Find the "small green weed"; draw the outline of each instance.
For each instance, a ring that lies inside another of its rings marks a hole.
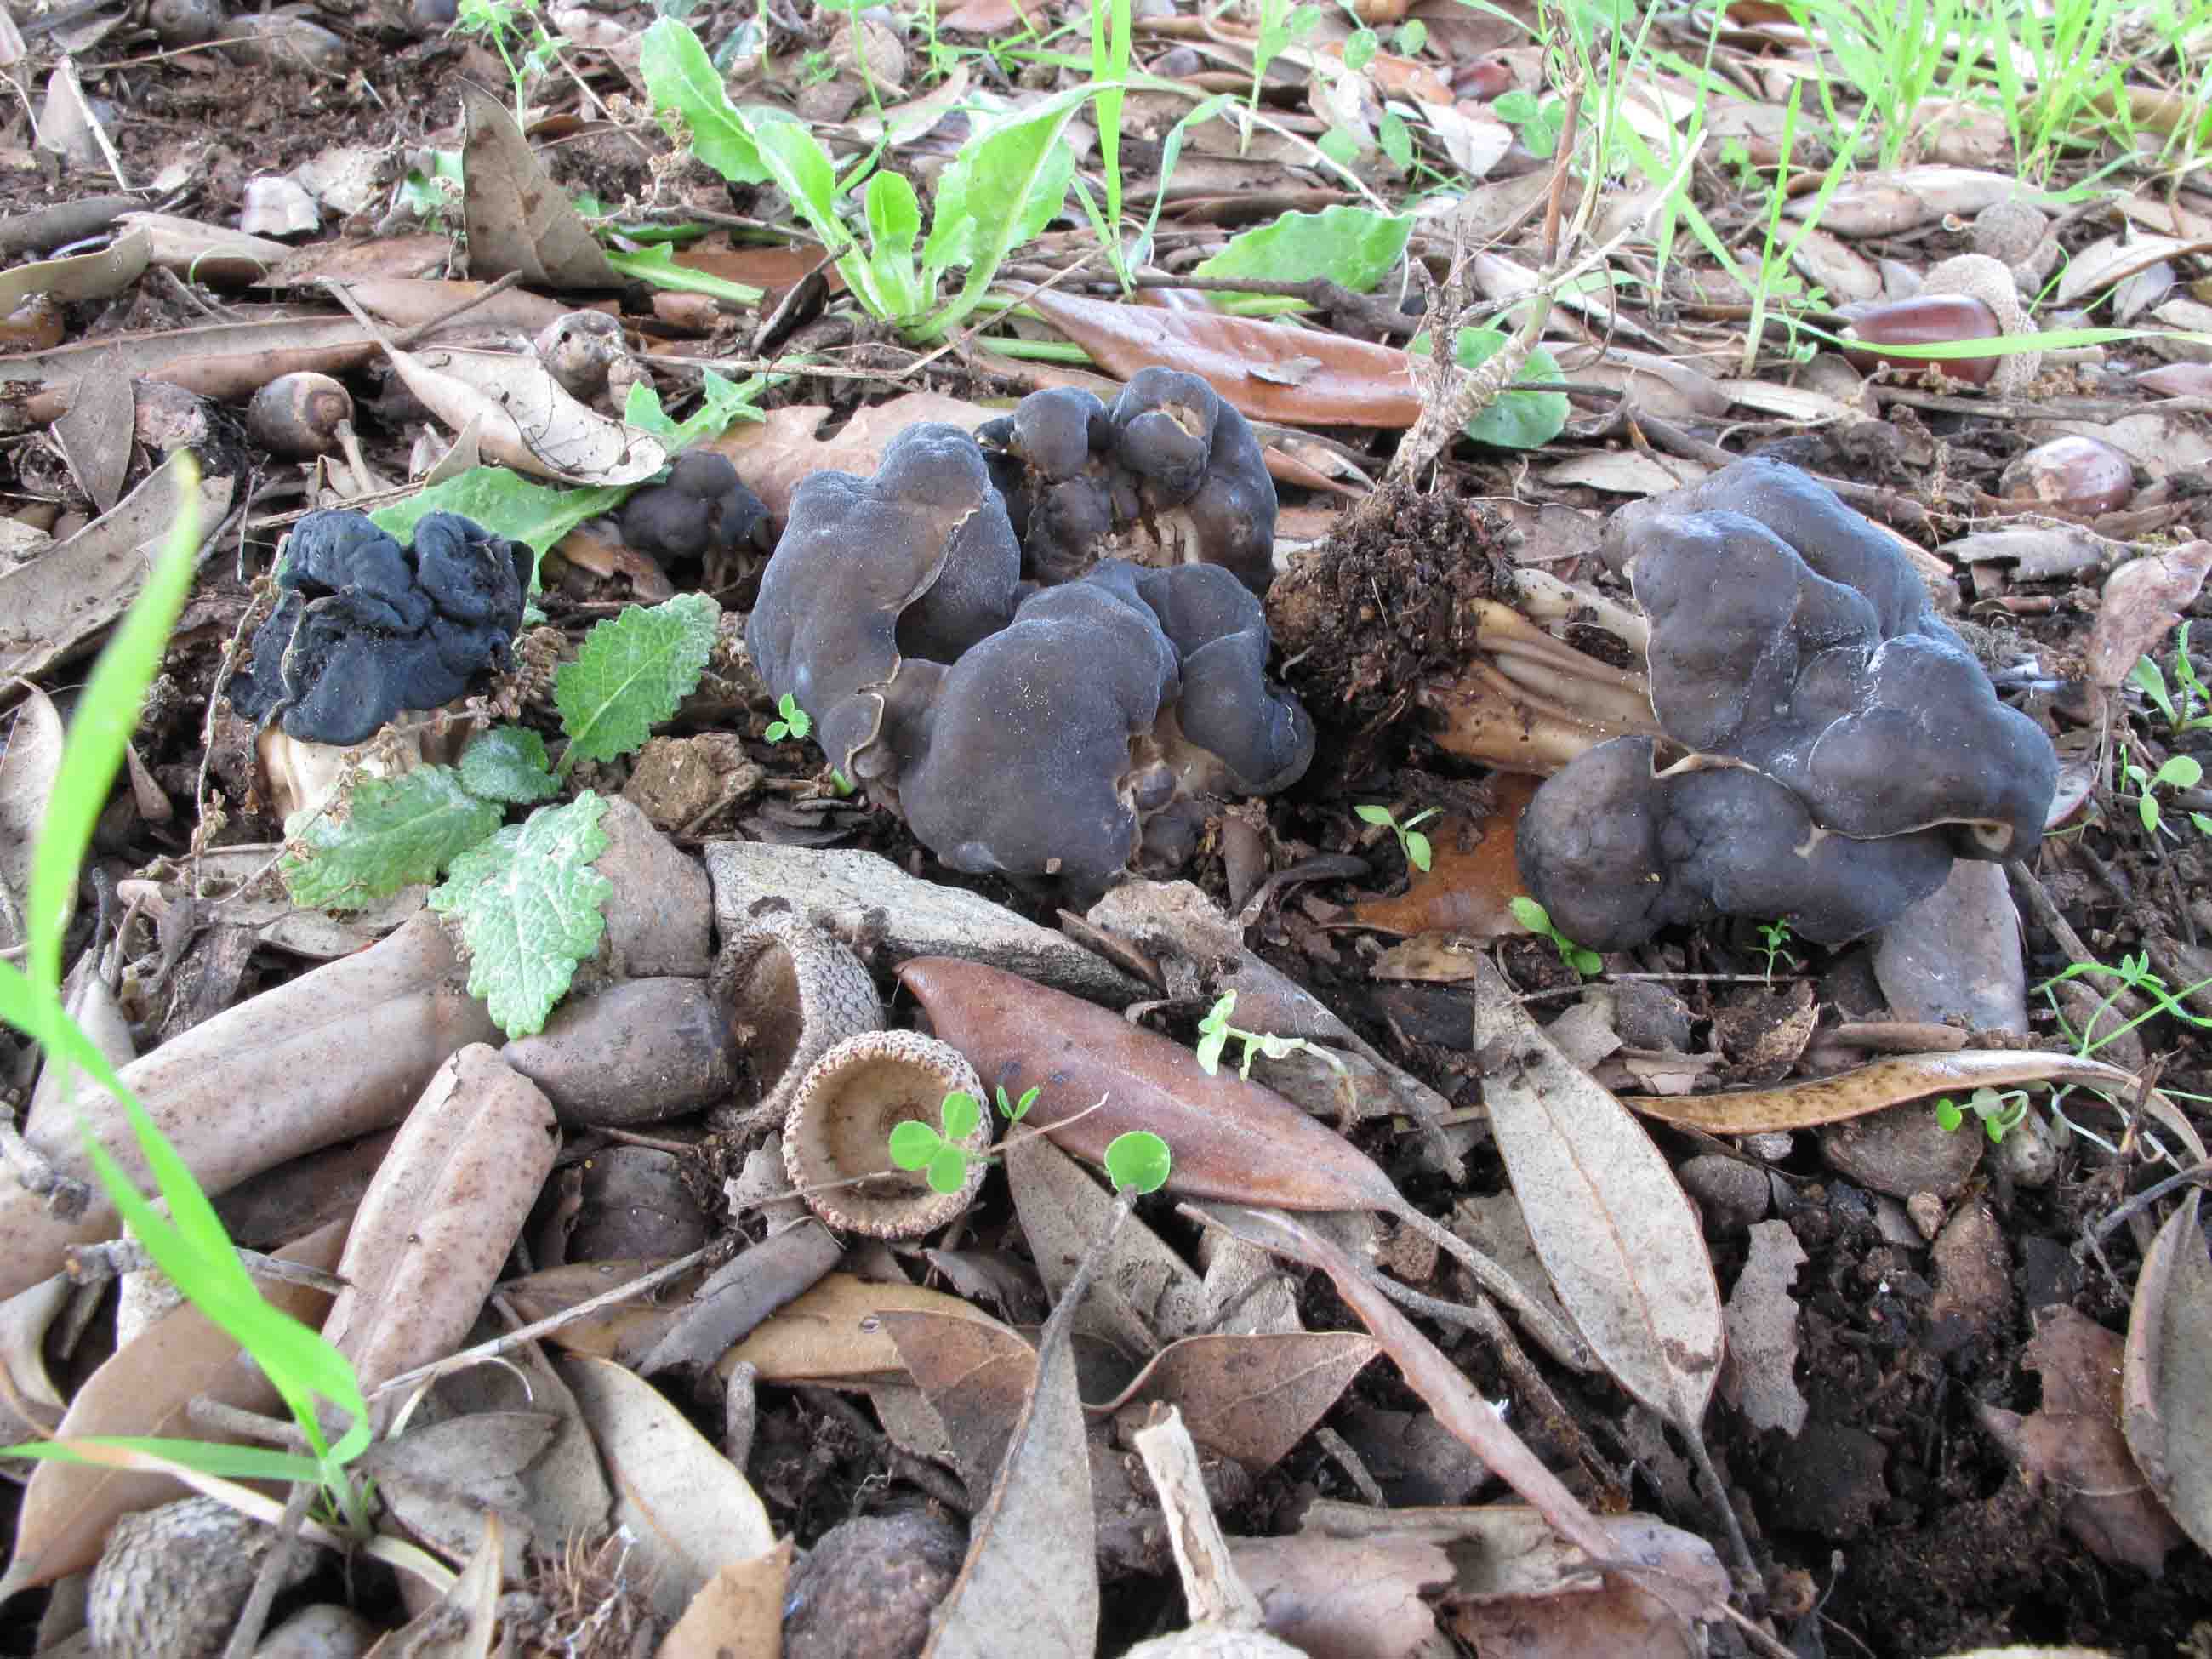
[[[366,1490],[346,1470],[370,1441],[367,1407],[351,1364],[325,1339],[263,1298],[182,1158],[63,1005],[59,987],[64,918],[95,821],[106,801],[190,584],[199,538],[197,470],[186,454],[168,463],[184,507],[141,589],[94,668],[79,700],[35,849],[24,904],[27,946],[24,967],[0,960],[0,1018],[33,1039],[69,1085],[80,1071],[122,1104],[168,1213],[148,1202],[105,1147],[86,1133],[87,1156],[125,1222],[186,1297],[255,1360],[290,1409],[311,1455],[181,1439],[97,1437],[10,1446],[2,1455],[109,1464],[152,1457],[213,1477],[309,1482],[323,1490],[332,1517],[363,1538],[368,1534]],[[317,1401],[337,1407],[349,1425],[335,1444],[325,1435]]]
[[[923,1172],[931,1188],[944,1194],[959,1191],[972,1167],[994,1161],[1002,1146],[992,1152],[977,1152],[961,1144],[975,1132],[981,1120],[981,1103],[964,1091],[948,1091],[940,1103],[940,1128],[919,1120],[902,1121],[891,1130],[887,1148],[893,1164],[901,1170]],[[1171,1169],[1171,1154],[1165,1140],[1150,1131],[1132,1131],[1115,1137],[1105,1148],[1104,1164],[1116,1191],[1129,1188],[1147,1194],[1164,1185]],[[1012,1125],[1019,1124],[1042,1091],[1035,1085],[1011,1102],[1003,1085],[995,1090],[998,1111]]]
[[[1509,908],[1515,918],[1532,933],[1553,942],[1564,963],[1580,977],[1596,975],[1604,969],[1601,953],[1580,945],[1567,939],[1554,927],[1543,906],[1533,898],[1522,895],[1510,901]]]
[[[1238,1072],[1240,1078],[1248,1080],[1256,1056],[1281,1060],[1300,1052],[1312,1055],[1331,1068],[1346,1093],[1348,1110],[1357,1110],[1357,1091],[1348,1067],[1335,1053],[1307,1039],[1244,1030],[1230,1024],[1238,994],[1232,990],[1220,996],[1199,1024],[1200,1038],[1194,1054],[1201,1070],[1210,1076],[1217,1073],[1226,1045],[1232,1038],[1243,1044]]]
[[[1432,850],[1429,837],[1415,827],[1437,814],[1441,809],[1431,807],[1414,814],[1401,823],[1388,806],[1379,804],[1356,805],[1354,812],[1364,823],[1389,828],[1395,836],[1409,865],[1425,873],[1431,868]]]
[[[536,0],[459,0],[457,18],[449,33],[483,37],[497,53],[509,75],[517,126],[527,126],[529,118],[528,91],[560,58],[563,42],[545,27]]]
[[[2163,716],[2170,733],[2178,736],[2212,726],[2212,695],[2198,675],[2189,652],[2190,623],[2183,623],[2176,636],[2175,685],[2170,690],[2165,675],[2155,660],[2147,655],[2140,658],[2127,678]]]
[[[1540,99],[1536,94],[1516,88],[1498,95],[1491,107],[1499,120],[1512,127],[1530,155],[1542,161],[1554,155],[1561,137],[1565,117],[1565,101],[1557,98]]]
[[[2151,967],[2148,951],[2123,954],[2117,967],[2096,962],[2074,963],[2038,988],[2058,1017],[2061,1028],[2081,1056],[2088,1057],[2113,1040],[2160,1014],[2167,1014],[2199,1030],[2212,1030],[2212,1019],[2204,1019],[2179,1000],[2212,983],[2212,978],[2200,981],[2175,994]],[[2109,990],[2077,1034],[2069,1025],[2054,993],[2054,988],[2065,981],[2082,979],[2110,980]],[[2096,1030],[2101,1016],[2123,997],[2132,994],[2152,1003],[2141,1013],[2094,1038],[2087,1034]]]
[[[1990,1142],[2001,1145],[2007,1135],[2027,1120],[2031,1109],[2027,1089],[2001,1091],[1984,1085],[1975,1090],[1963,1106],[1947,1095],[1937,1101],[1936,1109],[1938,1124],[1948,1132],[1955,1133],[1960,1128],[1969,1110],[1979,1118]]]
[[[1787,962],[1793,969],[1797,964],[1796,957],[1784,948],[1793,938],[1792,931],[1786,921],[1778,920],[1758,925],[1761,942],[1756,948],[1760,951],[1764,961],[1764,978],[1771,984],[1778,960]]]
[[[811,718],[797,703],[793,694],[787,692],[779,698],[777,707],[779,719],[769,725],[764,732],[764,740],[770,744],[779,744],[787,738],[804,739],[811,732]]]
[[[2123,746],[2120,757],[2123,776],[2135,789],[2138,814],[2146,832],[2155,836],[2164,825],[2164,811],[2155,792],[2160,789],[2179,790],[2194,789],[2203,780],[2203,768],[2194,757],[2180,755],[2169,757],[2154,772],[2128,758],[2129,751]],[[2191,811],[2187,817],[2199,833],[2212,837],[2212,817],[2201,811]]]

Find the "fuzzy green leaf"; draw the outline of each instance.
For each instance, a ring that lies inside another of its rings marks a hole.
[[[545,744],[538,734],[520,726],[499,726],[474,738],[465,749],[459,763],[459,780],[470,793],[485,800],[511,805],[527,805],[548,799],[559,787],[550,769]]]
[[[747,122],[730,101],[720,75],[689,26],[665,17],[646,31],[641,40],[639,66],[656,114],[672,111],[680,114],[688,126],[693,155],[727,179],[747,184],[766,183],[769,176]]]
[[[576,963],[596,951],[605,927],[600,910],[613,884],[591,866],[609,844],[599,822],[605,802],[587,791],[565,806],[541,808],[524,823],[506,828],[456,859],[446,882],[430,892],[432,909],[457,916],[471,959],[468,990],[485,1001],[491,1018],[513,1038],[536,1033],[569,986]]]
[[[540,556],[586,520],[612,510],[630,492],[628,485],[557,489],[531,481],[506,467],[479,465],[370,514],[373,523],[404,542],[410,539],[418,520],[432,511],[451,511],[470,519],[491,532],[522,542]]]
[[[286,858],[281,868],[294,902],[315,908],[359,909],[412,883],[433,881],[455,858],[498,830],[503,814],[501,806],[471,792],[453,767],[422,767],[396,779],[362,777],[353,788],[348,816],[339,822],[326,816],[311,823],[301,837],[305,854]]]
[[[1559,392],[1518,392],[1509,389],[1465,425],[1465,434],[1476,441],[1503,448],[1535,449],[1552,441],[1564,429],[1569,410],[1567,397]],[[1462,369],[1479,367],[1504,344],[1507,336],[1500,330],[1462,329],[1455,342],[1456,362]],[[1545,348],[1534,349],[1516,380],[1553,382],[1562,378],[1555,360]],[[1417,342],[1416,349],[1426,349]]]
[[[577,659],[556,671],[554,697],[570,741],[561,763],[563,774],[579,760],[610,760],[643,745],[653,725],[672,718],[683,697],[695,689],[714,643],[720,608],[707,595],[687,592],[653,607],[633,607],[593,628]]]

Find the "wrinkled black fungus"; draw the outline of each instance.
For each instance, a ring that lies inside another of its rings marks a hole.
[[[677,459],[665,482],[635,490],[623,506],[620,521],[626,543],[664,562],[699,558],[711,550],[729,552],[745,548],[767,551],[768,508],[741,481],[729,458],[717,453],[693,449]]]
[[[510,647],[520,629],[530,551],[452,513],[428,514],[416,524],[412,546],[404,546],[357,511],[330,510],[309,514],[292,531],[276,579],[279,602],[254,635],[251,664],[231,677],[224,690],[239,714],[262,726],[276,720],[288,735],[306,741],[345,745],[363,742],[401,709],[435,709],[461,696],[479,672],[510,666]]]
[[[1079,579],[1040,588],[1021,580],[1025,550],[978,442],[951,426],[918,425],[897,435],[872,478],[817,472],[801,483],[748,624],[748,646],[771,694],[795,696],[834,765],[878,802],[903,812],[918,839],[953,867],[978,873],[1058,877],[1085,889],[1106,885],[1144,852],[1149,868],[1180,861],[1212,801],[1284,788],[1301,775],[1312,754],[1313,726],[1297,701],[1265,681],[1269,638],[1257,596],[1228,568],[1207,562],[1152,568],[1117,559],[1093,562]],[[1037,394],[1005,422],[1005,436],[1064,473],[1080,473],[1107,423],[1105,409],[1086,395]],[[1032,542],[1060,517],[1032,495],[1022,505]]]
[[[1155,366],[1138,372],[1109,407],[1086,391],[1059,387],[1030,394],[1009,414],[977,430],[1034,576],[1047,582],[1072,580],[1103,556],[1120,556],[1152,565],[1203,563],[1224,567],[1255,592],[1264,594],[1272,579],[1276,496],[1258,441],[1244,417],[1197,376]]]
[[[2034,720],[1999,702],[1985,672],[1929,605],[1927,588],[1898,545],[1807,474],[1773,461],[1744,460],[1692,487],[1617,513],[1603,537],[1607,560],[1626,572],[1652,624],[1648,655],[1652,705],[1662,730],[1688,757],[1662,766],[1650,738],[1615,739],[1574,760],[1541,787],[1523,815],[1516,848],[1524,881],[1566,935],[1601,950],[1639,945],[1664,926],[1717,915],[1781,917],[1814,942],[1838,943],[1882,926],[1943,882],[1953,857],[2024,858],[2038,845],[2057,784],[2057,757]]]

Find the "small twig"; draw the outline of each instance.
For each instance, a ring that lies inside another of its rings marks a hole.
[[[439,314],[389,336],[383,343],[387,349],[405,349],[516,285],[520,279],[520,271],[508,271],[483,287],[480,291]],[[345,285],[327,278],[320,284],[335,292]],[[341,302],[353,309],[349,297],[341,294]],[[355,311],[356,319],[366,321]]]
[[[2193,1185],[2202,1188],[2212,1188],[2212,1164],[2200,1164],[2164,1180],[2122,1203],[2103,1218],[2085,1230],[2085,1237],[2093,1241],[2100,1241],[2129,1220],[2184,1187]]]
[[[47,1212],[59,1220],[74,1222],[88,1210],[91,1195],[88,1185],[81,1180],[60,1175],[47,1158],[23,1139],[14,1109],[0,1104],[0,1158],[7,1163],[20,1185],[29,1193],[46,1198]]]
[[[150,1253],[137,1239],[125,1237],[64,1248],[65,1267],[73,1280],[82,1284],[96,1284],[158,1266]],[[347,1281],[335,1274],[307,1264],[242,1249],[236,1253],[251,1274],[265,1280],[292,1284],[337,1294],[347,1288]]]
[[[194,1396],[186,1405],[186,1417],[194,1425],[236,1441],[267,1444],[304,1454],[312,1450],[298,1424],[234,1406],[204,1395]]]
[[[292,1553],[301,1542],[298,1535],[306,1519],[307,1509],[319,1488],[303,1480],[294,1485],[272,1540],[264,1558],[251,1591],[223,1652],[223,1659],[248,1659],[258,1645],[276,1595],[284,1583]]]

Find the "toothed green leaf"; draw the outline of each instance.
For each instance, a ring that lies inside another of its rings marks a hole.
[[[513,1038],[536,1033],[570,985],[576,963],[596,951],[605,926],[600,909],[613,887],[592,865],[609,844],[599,821],[606,802],[589,791],[565,806],[541,808],[523,824],[507,827],[454,860],[448,878],[428,896],[432,909],[457,916],[471,959],[468,990],[485,1001],[491,1018]]]
[[[310,823],[300,837],[305,853],[286,858],[281,868],[294,902],[313,908],[356,910],[414,883],[433,881],[451,861],[500,828],[501,806],[470,792],[454,768],[425,766],[396,779],[362,777],[352,789],[348,815],[341,820],[326,816]]]
[[[559,668],[555,677],[555,699],[570,741],[561,764],[563,774],[579,760],[610,760],[643,745],[653,725],[672,718],[683,697],[695,689],[714,643],[720,608],[704,594],[687,593],[651,608],[634,607],[592,629],[576,661]]]
[[[515,726],[500,726],[481,734],[470,742],[459,759],[459,779],[471,793],[488,801],[524,805],[545,799],[559,787],[549,768],[545,744],[538,733]]]

